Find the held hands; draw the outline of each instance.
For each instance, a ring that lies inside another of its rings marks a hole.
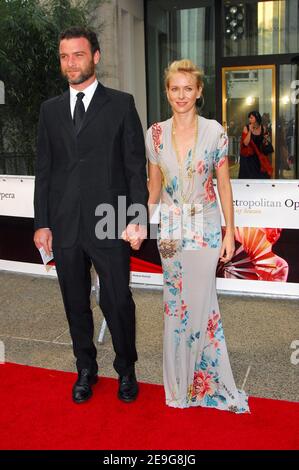
[[[220,261],[224,263],[226,263],[231,260],[234,254],[235,249],[234,234],[233,232],[227,232],[224,237],[223,240],[221,249],[220,254]]]
[[[46,228],[41,228],[37,230],[36,231],[34,235],[34,241],[35,245],[39,250],[42,246],[49,257],[52,250],[52,233],[50,229]]]
[[[146,237],[147,235],[147,231],[146,227],[138,224],[128,224],[128,225],[124,231],[123,231],[121,236],[123,240],[129,242],[133,250],[139,250],[140,247],[143,241]]]

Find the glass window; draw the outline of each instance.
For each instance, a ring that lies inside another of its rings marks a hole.
[[[167,119],[170,115],[170,109],[168,105],[164,89],[164,70],[172,61],[184,58],[190,59],[204,71],[204,94],[205,104],[201,113],[208,118],[215,118],[215,59],[214,44],[215,40],[214,23],[214,2],[200,1],[192,2],[188,1],[174,2],[163,0],[150,0],[146,2],[147,14],[146,36],[147,46],[148,110],[149,124],[158,121]]]
[[[240,169],[240,140],[244,126],[249,125],[248,114],[254,111],[258,111],[261,115],[264,132],[268,135],[274,146],[275,140],[275,65],[272,66],[232,67],[224,68],[222,76],[224,96],[223,97],[223,124],[227,129],[229,140],[229,158],[230,174],[231,178],[238,178]],[[271,163],[275,172],[275,151],[267,157]],[[247,178],[255,178],[248,174]]]
[[[295,179],[298,175],[298,154],[297,150],[298,142],[298,115],[296,115],[296,103],[298,112],[299,93],[298,67],[296,64],[288,64],[280,66],[279,81],[279,101],[277,127],[277,145],[276,154],[278,170],[278,178],[285,178]]]
[[[298,0],[255,1],[232,1],[224,0],[223,26],[224,36],[224,56],[242,56],[271,54],[294,53],[298,52],[299,48],[299,4]]]

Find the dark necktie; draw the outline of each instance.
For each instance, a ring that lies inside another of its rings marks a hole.
[[[76,132],[77,133],[78,133],[82,124],[82,122],[84,118],[85,112],[85,108],[82,100],[85,95],[82,91],[76,94],[77,98],[77,99],[74,110],[73,120]]]

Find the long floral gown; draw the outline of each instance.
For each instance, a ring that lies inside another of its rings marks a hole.
[[[153,125],[147,130],[146,141],[147,157],[151,163],[159,165],[163,178],[158,245],[162,261],[164,284],[163,298],[164,302],[164,338],[163,371],[164,385],[167,405],[180,408],[195,406],[211,407],[240,413],[249,412],[248,399],[244,391],[238,390],[235,384],[228,356],[216,293],[215,273],[222,241],[220,215],[212,180],[213,168],[217,169],[224,163],[228,148],[228,140],[223,128],[218,122],[198,116],[198,138],[194,149],[190,149],[182,163],[179,163],[172,140],[172,118]]]

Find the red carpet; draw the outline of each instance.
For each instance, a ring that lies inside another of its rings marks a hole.
[[[54,449],[137,450],[141,449],[164,450],[239,449],[299,449],[298,423],[299,419],[299,403],[256,398],[250,398],[251,414],[239,415],[213,409],[197,408],[182,410],[168,408],[164,404],[164,392],[161,386],[145,384],[140,384],[140,394],[138,400],[131,404],[124,404],[117,399],[117,380],[102,377],[94,389],[94,397],[88,402],[81,405],[74,405],[70,399],[72,385],[75,379],[75,374],[11,364],[0,365],[0,395],[1,399],[0,438],[0,446],[1,450]]]
[[[138,258],[131,256],[130,261],[130,271],[140,272],[153,273],[157,273],[161,274],[162,273],[162,269],[161,265],[158,265]]]

